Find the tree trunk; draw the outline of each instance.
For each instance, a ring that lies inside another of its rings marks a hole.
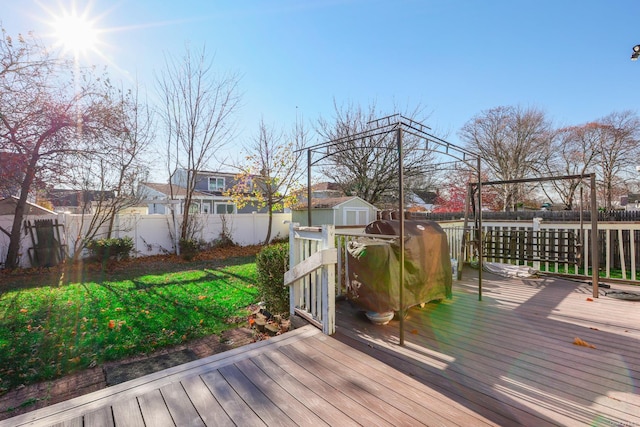
[[[270,241],[272,230],[272,224],[273,218],[272,205],[270,204],[267,206],[268,210],[268,223],[267,234],[264,243],[264,245],[268,245]]]
[[[14,214],[14,218],[10,236],[10,240],[5,261],[6,268],[11,269],[17,268],[20,262],[19,258],[20,252],[21,230],[21,225],[23,221],[27,204],[27,198],[35,176],[35,166],[38,160],[37,156],[34,156],[29,164],[25,174],[25,178],[22,183],[20,196],[18,200]]]

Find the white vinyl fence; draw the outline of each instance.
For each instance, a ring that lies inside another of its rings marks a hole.
[[[150,215],[130,214],[132,215],[117,215],[112,238],[132,237],[134,244],[134,256],[147,256],[174,252],[174,238],[182,216],[177,216],[175,225],[171,215]],[[244,246],[262,243],[265,239],[269,220],[268,214],[230,214],[226,215],[208,214],[196,214],[196,237],[206,242],[213,242],[219,238],[224,228],[235,243]],[[91,219],[90,215],[70,214],[61,213],[56,215],[25,216],[25,221],[48,219],[58,222],[62,243],[66,248],[68,256],[72,256],[75,242],[84,237]],[[291,213],[273,215],[271,238],[286,238],[289,233],[288,223],[291,219]],[[32,236],[24,229],[21,233],[21,245],[20,266],[25,267],[31,266],[29,252],[33,252]],[[5,262],[10,237],[0,231],[0,266]],[[11,230],[13,216],[0,216],[0,227],[7,231]],[[96,238],[105,237],[106,226],[103,226]]]

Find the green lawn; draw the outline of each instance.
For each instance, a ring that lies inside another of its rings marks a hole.
[[[9,290],[0,284],[0,386],[0,395],[20,385],[58,377],[74,371],[140,353],[144,353],[236,327],[247,320],[247,307],[258,301],[258,292],[255,286],[256,271],[254,258],[229,259],[223,266],[184,263],[182,270],[174,265],[172,271],[125,278],[87,279],[83,282],[58,285],[14,286]]]

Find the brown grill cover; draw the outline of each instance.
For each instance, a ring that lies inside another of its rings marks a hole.
[[[437,223],[430,221],[405,221],[405,271],[404,308],[422,303],[451,297],[452,271],[446,234]],[[389,242],[371,238],[362,238],[350,243],[348,249],[349,277],[351,285],[351,298],[364,309],[377,312],[396,311],[400,310],[399,295],[399,242]],[[399,235],[399,222],[395,220],[380,220],[369,224],[364,231],[369,234]]]

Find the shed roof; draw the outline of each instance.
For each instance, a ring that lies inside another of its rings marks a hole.
[[[355,199],[358,199],[376,209],[377,208],[358,196],[343,196],[345,197],[325,198],[313,198],[311,203],[312,209],[330,209],[339,207],[339,206]],[[294,210],[303,210],[307,209],[307,202],[297,204],[297,205],[292,208]]]
[[[14,215],[18,199],[16,196],[12,196],[0,200],[0,215]],[[35,204],[27,201],[25,215],[46,215],[55,214],[57,213],[50,210]]]

